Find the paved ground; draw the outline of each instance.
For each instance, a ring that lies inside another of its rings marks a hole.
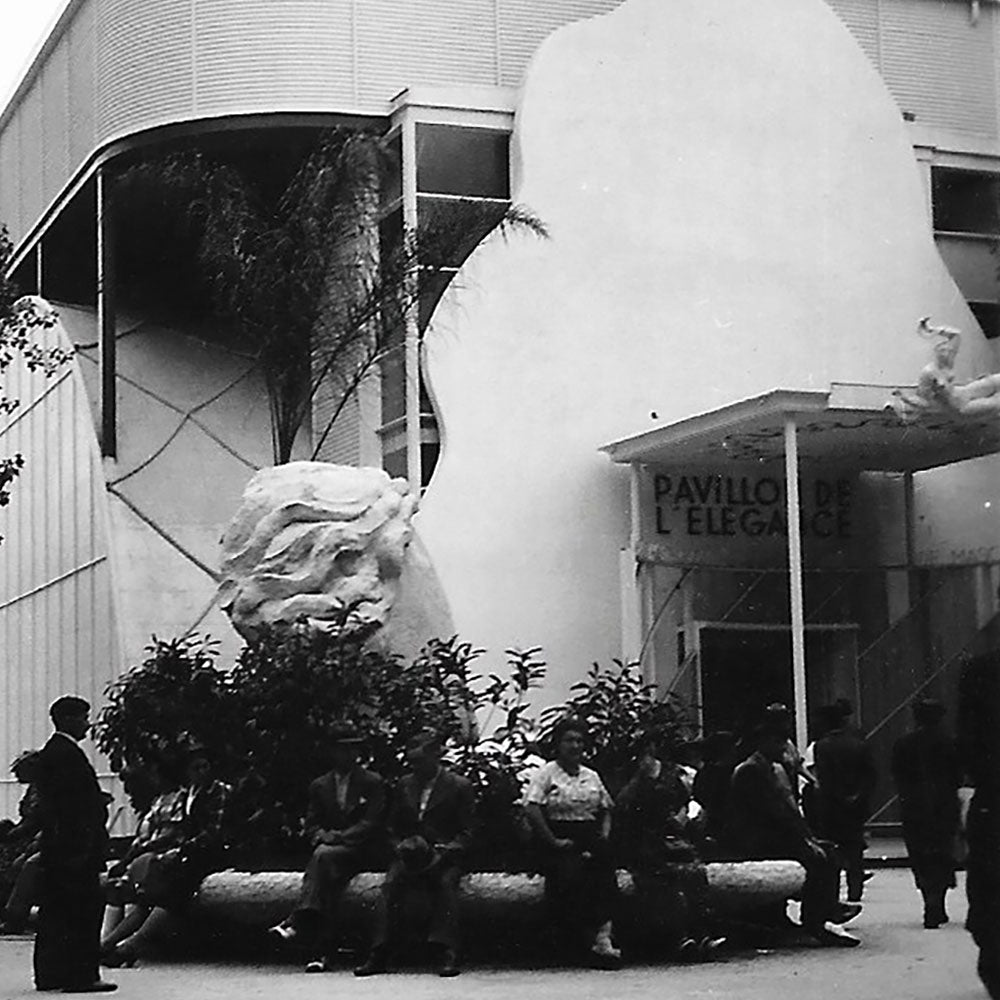
[[[961,925],[965,904],[961,893],[952,893],[952,924],[937,931],[924,931],[919,924],[919,902],[907,871],[896,869],[881,870],[867,887],[865,912],[851,925],[864,940],[862,948],[847,950],[804,948],[734,954],[708,966],[640,966],[613,973],[575,970],[471,969],[455,980],[441,980],[432,975],[405,973],[356,981],[348,971],[307,977],[295,967],[269,964],[150,962],[137,969],[108,971],[107,977],[121,985],[115,996],[127,1000],[271,1000],[327,1000],[345,995],[353,1000],[431,1000],[475,996],[477,1000],[599,1000],[610,998],[654,997],[658,1000],[767,1000],[788,997],[797,1000],[983,1000],[984,996],[974,972],[974,948]],[[28,938],[0,938],[0,1000],[16,1000],[33,996],[29,978],[31,943]]]

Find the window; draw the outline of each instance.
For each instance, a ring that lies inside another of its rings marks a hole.
[[[417,121],[413,126],[417,196],[411,205],[403,184],[405,145],[402,139],[404,125],[390,133],[385,143],[391,165],[381,190],[380,243],[385,259],[404,233],[404,219],[415,219],[420,253],[420,295],[417,312],[417,334],[422,338],[440,298],[471,252],[502,218],[510,202],[509,131],[498,128]],[[381,366],[383,467],[394,475],[404,475],[407,463],[404,425],[406,416],[405,320],[400,317],[398,342]],[[439,436],[429,396],[421,378],[419,394],[422,486],[428,483],[439,454]]]
[[[995,252],[1000,236],[1000,173],[932,166],[931,181],[933,216],[936,242],[941,255],[987,338],[994,339],[1000,335],[1000,282],[997,275],[1000,262]]]
[[[932,171],[932,194],[934,227],[935,231],[993,236],[1000,235],[1000,175],[981,172],[935,167]]]

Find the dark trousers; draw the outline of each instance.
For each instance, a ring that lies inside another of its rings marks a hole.
[[[5,920],[18,924],[22,924],[28,921],[31,909],[39,898],[41,872],[40,855],[36,853],[30,856],[20,868],[4,908],[3,915]]]
[[[388,950],[399,944],[404,932],[404,914],[411,897],[416,896],[430,910],[426,938],[429,943],[454,950],[459,948],[459,888],[463,870],[455,864],[436,864],[429,870],[413,871],[397,860],[389,868],[380,892],[376,915],[374,947]]]
[[[630,866],[636,892],[642,903],[642,912],[648,915],[647,919],[655,921],[657,916],[672,911],[677,911],[680,936],[699,939],[708,933],[709,913],[707,872],[704,864],[699,862],[663,864],[654,870]]]
[[[970,806],[967,822],[968,854],[966,872],[966,888],[968,899],[968,916],[966,925],[979,949],[978,972],[991,998],[1000,998],[1000,795],[988,795],[978,790]]]
[[[34,949],[34,973],[36,989],[48,989],[89,984],[99,979],[100,931],[104,908],[104,900],[97,871],[74,871],[47,864],[44,860],[39,887],[39,910]]]
[[[352,846],[319,844],[314,850],[305,870],[298,905],[291,918],[297,929],[314,934],[321,929],[324,922],[332,923],[340,897],[352,878],[365,867],[366,855],[362,850]]]
[[[839,902],[840,872],[839,863],[828,855],[827,858],[800,860],[805,870],[805,879],[801,896],[801,923],[804,928],[811,931],[819,929],[833,916]]]
[[[574,848],[567,850],[545,849],[540,866],[545,877],[545,897],[554,929],[591,938],[602,925],[612,919],[617,893],[616,869],[609,845],[598,837],[597,822],[571,822],[549,821],[549,826],[555,838],[573,840]]]

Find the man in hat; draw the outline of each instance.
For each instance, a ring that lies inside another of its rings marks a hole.
[[[900,802],[903,834],[914,879],[924,901],[924,928],[935,929],[948,922],[945,902],[947,890],[955,885],[955,843],[960,817],[958,790],[962,778],[956,743],[943,726],[945,709],[941,702],[927,697],[914,702],[913,712],[916,729],[895,742],[891,757],[891,766]]]
[[[300,940],[321,952],[306,965],[306,972],[326,971],[330,966],[329,943],[336,907],[344,890],[354,875],[376,863],[384,819],[385,801],[384,781],[378,774],[362,767],[358,761],[363,737],[352,727],[338,724],[332,727],[329,735],[332,769],[310,784],[305,829],[313,850],[304,874],[298,905],[288,918],[270,929],[269,934],[284,944]]]
[[[90,730],[90,704],[82,698],[69,695],[57,699],[49,709],[55,731],[38,755],[35,779],[38,788],[41,829],[39,848],[40,859],[39,914],[34,951],[34,973],[36,989],[44,991],[83,992],[107,992],[117,989],[116,984],[103,981],[99,977],[100,932],[104,903],[99,877],[105,862],[108,844],[106,827],[109,796],[101,791],[94,769],[78,745]]]
[[[826,946],[854,947],[860,943],[859,939],[842,930],[839,926],[861,913],[861,904],[839,904],[839,866],[830,859],[801,814],[783,759],[787,738],[784,728],[768,720],[757,731],[755,752],[734,770],[731,791],[732,834],[734,843],[747,859],[789,859],[798,861],[805,868],[806,878],[802,893],[801,921],[803,929],[819,943]]]
[[[404,899],[412,892],[420,892],[430,900],[430,916],[427,941],[435,949],[439,976],[459,975],[458,890],[463,870],[462,863],[472,835],[474,811],[474,790],[471,782],[441,766],[442,747],[438,734],[424,731],[408,741],[407,758],[411,771],[401,779],[390,814],[389,829],[396,855],[381,890],[374,945],[366,962],[355,969],[355,975],[364,976],[387,972],[402,930],[401,925]]]

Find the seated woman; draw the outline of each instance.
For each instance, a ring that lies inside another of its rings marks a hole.
[[[611,917],[617,893],[616,871],[609,843],[613,802],[598,773],[581,763],[586,739],[586,727],[582,720],[570,718],[558,723],[553,732],[555,759],[542,766],[531,779],[525,798],[526,813],[542,847],[541,867],[545,877],[546,896],[555,928],[589,944],[591,962],[601,967],[614,968],[620,963],[621,952],[613,945]]]
[[[7,900],[0,916],[0,934],[20,934],[26,929],[33,905],[36,901],[40,872],[39,842],[41,821],[37,788],[34,781],[37,764],[37,751],[25,750],[17,757],[10,768],[18,783],[28,786],[18,805],[19,819],[15,824],[5,820],[0,838],[0,871],[4,872],[0,900]]]
[[[681,768],[655,737],[648,737],[641,744],[637,772],[619,794],[615,809],[615,830],[621,856],[632,875],[637,893],[643,898],[642,911],[655,920],[659,916],[663,924],[680,926],[678,953],[684,960],[707,960],[726,940],[709,934],[706,870],[687,833],[688,812],[691,799]]]
[[[211,778],[211,763],[204,748],[196,746],[188,749],[185,766],[185,784],[159,794],[141,822],[133,843],[124,857],[110,872],[128,904],[124,918],[115,926],[107,928],[102,940],[102,961],[109,966],[132,964],[151,943],[163,938],[173,927],[173,917],[188,902],[204,876],[219,866],[223,853],[222,827],[230,786]],[[160,780],[166,785],[172,784],[165,774]]]

